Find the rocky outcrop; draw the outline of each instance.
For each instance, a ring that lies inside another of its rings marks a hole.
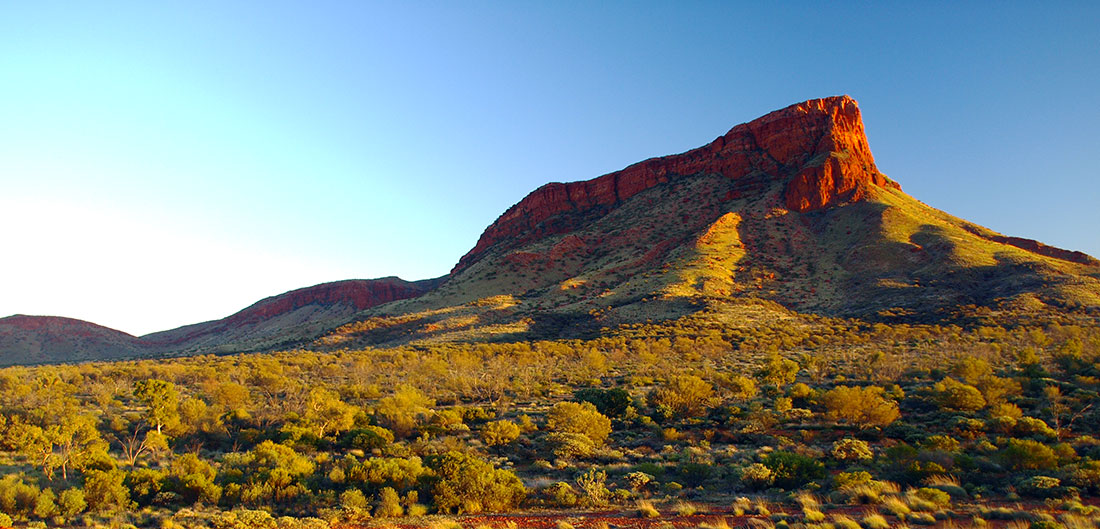
[[[474,248],[462,258],[452,271],[452,276],[477,261],[492,247],[503,244],[507,248],[517,247],[549,235],[567,232],[640,192],[679,176],[707,173],[720,174],[735,181],[764,173],[769,178],[787,180],[784,196],[787,207],[793,211],[806,212],[865,197],[873,186],[898,187],[877,170],[866,139],[857,103],[846,95],[799,103],[734,128],[708,145],[680,154],[646,160],[622,170],[585,181],[544,185],[510,208],[485,231]]]
[[[1073,251],[1047,245],[1031,239],[1016,237],[995,235],[988,237],[992,241],[1013,246],[1028,251],[1045,256],[1086,265],[1095,266],[1100,265],[1100,261],[1089,255],[1079,251]]]

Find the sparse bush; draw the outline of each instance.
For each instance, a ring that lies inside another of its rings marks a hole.
[[[588,402],[581,403],[571,402],[558,402],[550,411],[547,418],[547,427],[551,432],[566,434],[579,434],[588,438],[595,447],[603,444],[612,430],[610,419],[599,413],[594,405]]]
[[[652,482],[655,477],[644,472],[634,471],[623,476],[633,491],[640,491],[646,488],[648,484]]]
[[[1044,444],[1035,441],[1024,439],[1010,439],[1007,446],[1001,451],[1001,457],[1005,464],[1016,470],[1038,470],[1055,468],[1057,464],[1057,458],[1052,449]]]
[[[714,390],[710,384],[698,377],[691,375],[679,375],[673,377],[663,385],[653,390],[649,396],[649,404],[655,408],[663,407],[669,409],[675,415],[681,417],[697,417],[705,414],[710,407],[714,405]]]
[[[404,515],[404,510],[400,502],[399,494],[391,487],[385,487],[380,490],[378,501],[374,512],[374,516],[379,517],[397,517]]]
[[[791,488],[800,486],[810,481],[824,477],[825,471],[823,463],[812,458],[791,452],[778,451],[770,454],[764,458],[762,464],[773,472],[774,478],[774,484],[781,487]]]
[[[690,516],[696,514],[698,511],[698,507],[690,502],[679,501],[674,505],[673,510],[678,516]]]
[[[483,461],[472,455],[452,451],[438,458],[432,465],[436,473],[432,489],[432,495],[437,509],[443,512],[458,511],[462,513],[478,513],[486,510],[495,511],[503,511],[517,506],[526,495],[526,491],[519,479],[511,472],[494,468],[490,463]]]
[[[852,462],[869,460],[873,458],[873,452],[868,444],[864,441],[856,439],[847,438],[839,440],[834,443],[830,452],[833,457],[839,461]]]
[[[976,387],[957,381],[949,376],[935,385],[934,390],[936,391],[939,404],[946,409],[962,411],[974,411],[986,407],[986,402],[980,391]]]
[[[639,515],[644,518],[656,518],[660,516],[660,512],[655,508],[652,502],[645,500],[639,500],[636,504],[636,509]]]
[[[897,403],[883,398],[884,389],[873,386],[865,388],[840,386],[827,392],[823,396],[823,400],[826,410],[826,416],[830,419],[849,423],[864,428],[875,426],[887,426],[900,416]]]
[[[889,529],[890,525],[886,518],[878,514],[867,514],[862,520],[862,525],[867,529]]]
[[[775,482],[775,474],[772,469],[765,465],[760,463],[755,463],[741,470],[741,480],[744,485],[751,490],[761,490],[769,487]]]
[[[488,422],[482,429],[481,433],[481,437],[487,446],[500,446],[508,444],[516,440],[519,436],[521,432],[519,426],[512,422],[507,420]]]
[[[631,403],[631,398],[628,392],[619,388],[605,389],[589,388],[574,391],[574,398],[579,401],[592,403],[601,414],[610,418],[621,418],[626,412]]]
[[[610,493],[606,486],[607,473],[591,467],[589,470],[583,473],[576,479],[576,483],[583,493],[584,502],[590,506],[602,506],[606,504]]]

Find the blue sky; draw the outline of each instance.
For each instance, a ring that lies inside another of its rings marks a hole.
[[[1089,2],[1016,3],[624,2],[107,2],[0,2],[0,217],[8,250],[0,266],[0,312],[73,316],[137,334],[223,317],[267,295],[326,281],[395,275],[414,280],[445,274],[499,213],[545,182],[589,179],[644,159],[701,146],[739,123],[804,99],[847,93],[858,100],[879,168],[921,201],[996,230],[1100,256],[1100,107],[1095,100],[1100,88],[1100,8]]]

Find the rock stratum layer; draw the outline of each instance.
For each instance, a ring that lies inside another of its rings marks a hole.
[[[546,236],[569,231],[577,227],[574,223],[553,221],[563,213],[601,212],[659,184],[681,177],[703,173],[718,174],[733,180],[745,179],[762,173],[786,179],[785,203],[790,210],[804,212],[821,209],[846,201],[858,200],[866,196],[871,186],[900,188],[877,170],[866,138],[858,104],[848,96],[838,96],[795,104],[734,128],[708,145],[679,154],[650,159],[591,180],[568,183],[553,183],[542,186],[502,214],[483,234],[473,249],[463,256],[451,273],[458,273],[480,259],[488,249],[501,243],[516,247]]]

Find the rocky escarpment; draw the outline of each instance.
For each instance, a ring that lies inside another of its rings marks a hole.
[[[684,153],[647,160],[618,171],[587,181],[547,184],[534,191],[499,217],[483,234],[474,248],[463,257],[451,272],[456,274],[480,259],[490,248],[500,245],[512,249],[550,235],[569,231],[592,216],[600,216],[617,204],[645,190],[678,177],[703,173],[720,174],[730,179],[763,178],[787,181],[783,199],[790,210],[804,212],[824,208],[837,203],[865,198],[874,186],[899,187],[877,171],[865,134],[857,103],[846,95],[799,103],[736,127],[707,145]],[[579,220],[571,221],[565,214],[571,214]]]

